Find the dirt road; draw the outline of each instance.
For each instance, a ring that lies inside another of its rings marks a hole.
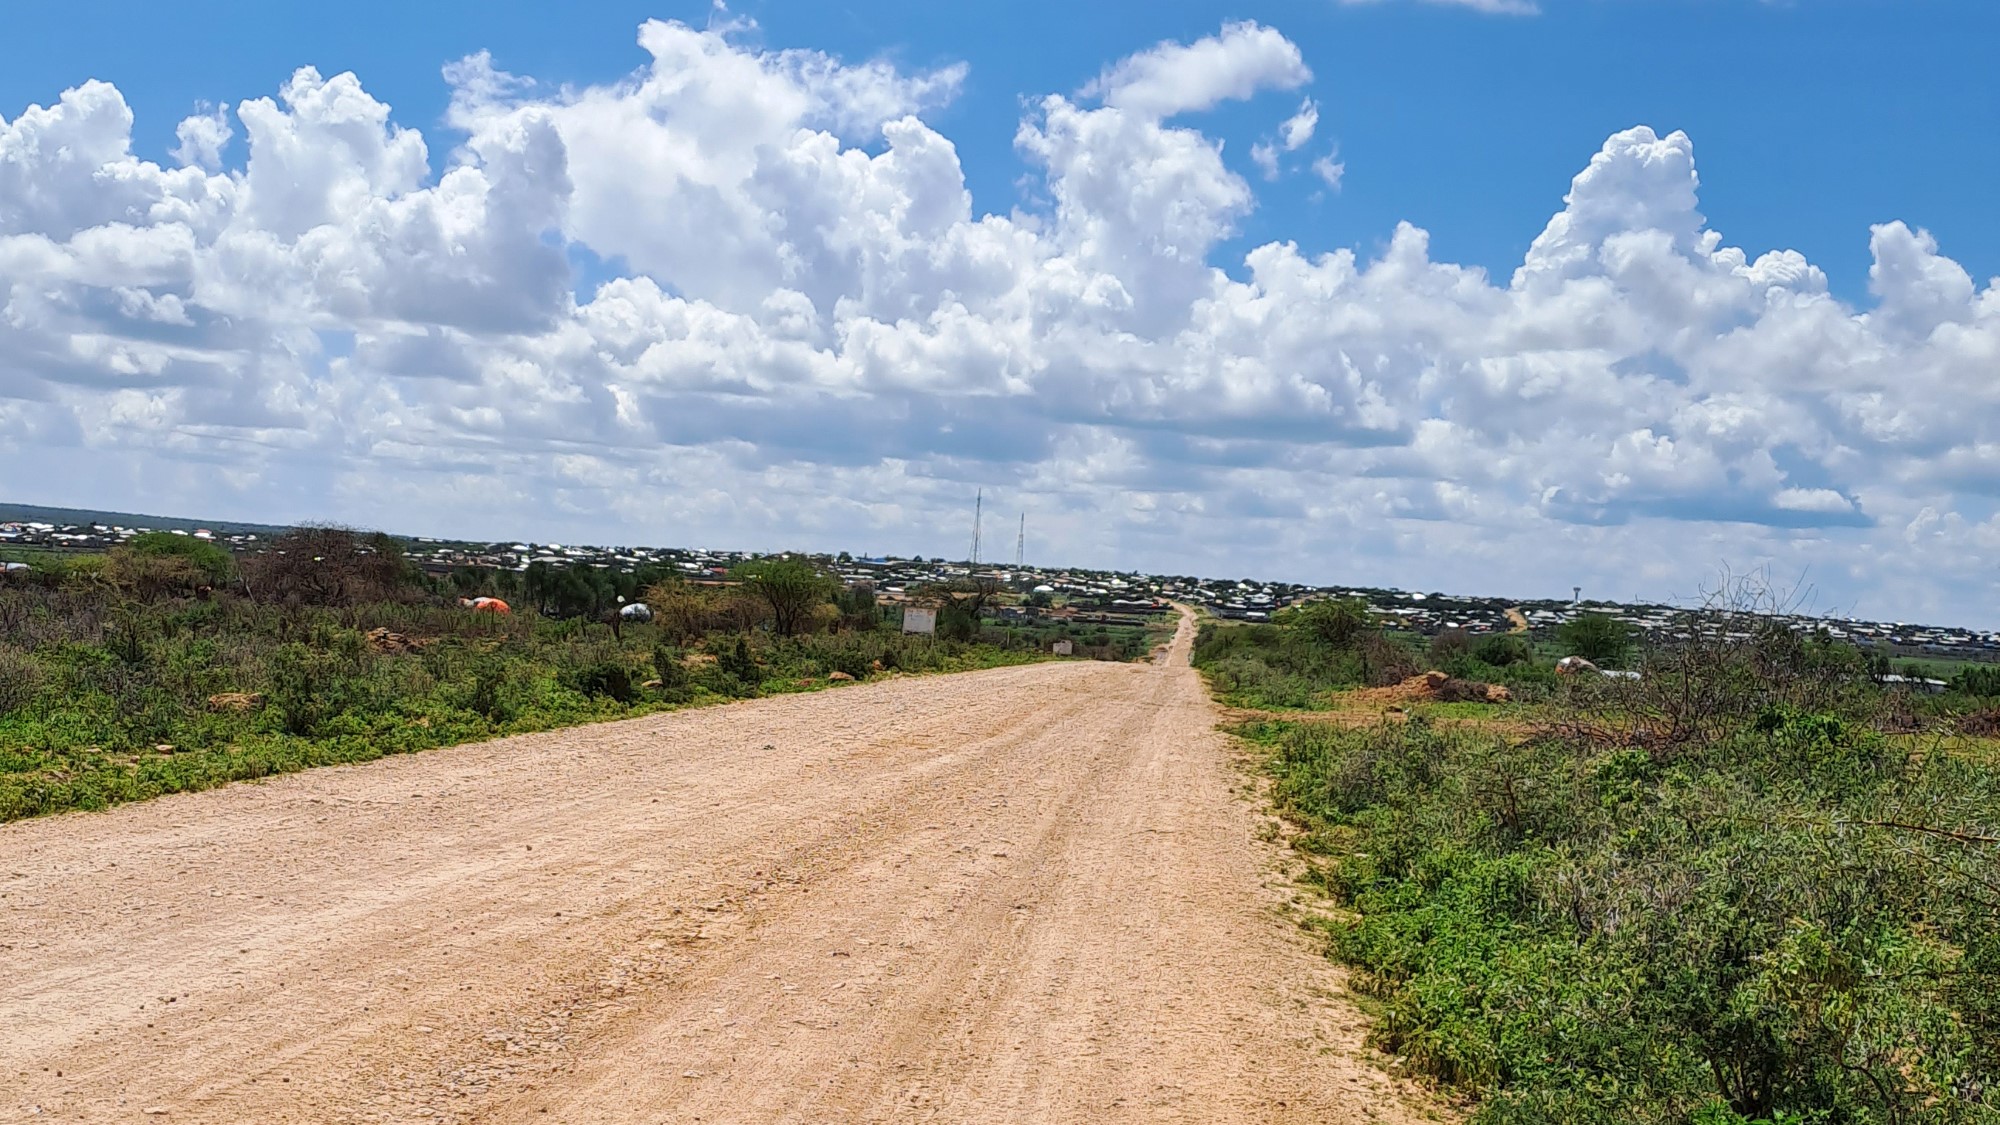
[[[1272,853],[1187,657],[1186,625],[1159,666],[1065,663],[873,684],[443,750],[120,808],[0,826],[0,1120],[244,1122],[993,1122],[1417,1120],[1379,1073],[1353,1057],[1362,1029],[1327,965],[1278,915]]]

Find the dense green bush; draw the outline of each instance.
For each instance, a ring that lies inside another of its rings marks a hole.
[[[652,655],[652,665],[662,693],[674,693],[684,691],[691,686],[692,679],[684,661],[684,655],[679,649],[664,643],[655,645]]]
[[[1566,653],[1606,666],[1621,665],[1630,656],[1634,643],[1634,631],[1630,626],[1610,615],[1599,613],[1583,613],[1562,624],[1558,630],[1558,638]]]
[[[146,532],[133,537],[123,548],[141,558],[183,560],[207,584],[219,587],[231,578],[235,570],[234,560],[227,549],[211,540],[168,532]]]
[[[269,661],[268,698],[273,708],[280,717],[285,731],[297,735],[311,735],[328,710],[319,676],[324,659],[301,644],[289,642],[272,653]]]
[[[590,698],[607,698],[623,704],[632,702],[636,693],[630,670],[622,663],[614,659],[603,659],[572,670],[565,677],[566,683],[581,695]]]
[[[750,651],[747,638],[738,635],[732,645],[723,649],[717,656],[717,665],[722,672],[746,684],[753,684],[762,680],[762,670]]]
[[[1522,742],[1414,721],[1354,732],[1311,723],[1265,727],[1278,802],[1307,828],[1300,846],[1324,856],[1317,877],[1354,914],[1331,929],[1332,948],[1384,1007],[1374,1039],[1413,1068],[1480,1095],[1480,1122],[1752,1122],[1953,1123],[1997,1120],[2000,1099],[2000,777],[1990,767],[1877,735],[1863,715],[1772,706],[1713,738],[1646,744],[1554,734]]]
[[[509,685],[509,665],[505,660],[490,655],[471,663],[471,686],[466,698],[465,708],[493,722],[504,722],[514,714],[515,710],[506,692]]]
[[[25,653],[9,647],[0,647],[0,718],[26,706],[40,695],[47,678],[40,663]]]
[[[1281,623],[1309,640],[1311,644],[1329,650],[1351,649],[1374,629],[1374,615],[1366,602],[1358,597],[1311,601],[1285,610],[1281,615]]]
[[[1470,648],[1470,655],[1480,662],[1492,667],[1501,668],[1530,663],[1534,658],[1534,648],[1526,635],[1515,633],[1489,635]]]
[[[1209,622],[1200,627],[1193,650],[1193,661],[1228,702],[1245,706],[1275,708],[1309,708],[1323,701],[1327,691],[1366,684],[1366,670],[1358,652],[1325,647],[1314,635],[1280,625],[1225,625]]]
[[[696,681],[703,690],[720,697],[736,699],[754,698],[761,694],[759,683],[745,679],[717,664],[708,666],[701,672]]]
[[[1540,699],[1552,691],[1556,682],[1552,665],[1535,661],[1524,639],[1517,641],[1529,655],[1517,661],[1513,643],[1493,649],[1491,641],[1515,639],[1494,637],[1475,643],[1463,631],[1448,630],[1430,643],[1421,657],[1409,639],[1370,627],[1354,629],[1354,609],[1345,602],[1317,602],[1285,615],[1275,624],[1204,624],[1197,635],[1192,660],[1228,704],[1273,709],[1308,709],[1325,704],[1330,692],[1359,687],[1393,684],[1436,667],[1456,678],[1507,684],[1522,699]],[[1498,667],[1481,659],[1482,652],[1501,656],[1508,663]]]
[[[822,664],[832,672],[837,672],[859,679],[867,677],[873,670],[873,659],[857,646],[840,646],[830,650],[822,658]]]
[[[1473,639],[1463,628],[1446,628],[1431,638],[1426,650],[1427,657],[1432,667],[1443,668],[1447,665],[1468,658],[1473,651]]]
[[[966,642],[974,639],[979,629],[978,618],[972,610],[956,604],[946,604],[937,608],[936,635],[939,639],[958,642]]]
[[[1975,665],[1962,668],[1950,679],[1950,690],[1958,694],[1985,699],[2000,697],[2000,665]]]

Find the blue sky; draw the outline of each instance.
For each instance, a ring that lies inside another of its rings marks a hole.
[[[972,494],[1027,519],[1043,561],[1495,593],[1688,597],[1724,565],[1812,581],[1826,605],[1875,615],[2000,623],[2000,432],[2000,227],[1991,216],[2000,169],[2000,7],[1966,0],[1541,0],[1535,14],[1495,14],[1529,0],[1132,4],[678,4],[357,3],[339,5],[102,3],[20,9],[0,46],[0,498],[260,520],[326,519],[445,535],[939,554],[963,549]]]
[[[1315,200],[1312,182],[1265,194],[1237,245],[1290,237],[1309,249],[1377,246],[1401,219],[1427,228],[1440,255],[1504,273],[1514,267],[1574,173],[1578,154],[1634,123],[1690,133],[1704,174],[1703,213],[1732,242],[1753,250],[1795,248],[1826,269],[1837,294],[1865,295],[1868,225],[1897,218],[1927,229],[1978,278],[2000,274],[2000,227],[1991,210],[2000,166],[2000,97],[1993,97],[2000,5],[1967,0],[1545,0],[1540,16],[1492,16],[1444,4],[1300,2],[1135,4],[1022,1],[1004,4],[840,3],[740,0],[730,10],[756,19],[768,44],[923,65],[964,60],[972,66],[962,96],[936,120],[961,146],[977,208],[1004,212],[1020,202],[1012,143],[1022,98],[1080,87],[1110,59],[1162,39],[1197,39],[1225,19],[1256,19],[1281,29],[1314,63],[1314,96],[1349,168],[1340,197]],[[163,4],[126,0],[86,6],[21,5],[0,48],[0,115],[10,116],[89,76],[115,82],[134,105],[137,150],[163,157],[176,123],[201,101],[225,102],[268,90],[298,65],[358,73],[405,125],[435,130],[449,98],[439,67],[483,48],[506,70],[580,84],[616,80],[643,62],[632,32],[647,17],[706,23],[710,4],[595,2],[573,6],[511,0],[354,1],[337,5],[225,3]],[[1240,163],[1269,106],[1228,106],[1214,114]]]

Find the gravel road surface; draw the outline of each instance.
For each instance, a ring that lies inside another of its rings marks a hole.
[[[1157,665],[1069,662],[862,685],[440,750],[118,808],[0,826],[0,1120],[114,1122],[818,1122],[1417,1121],[1423,1112],[1357,1055],[1363,1027],[1330,966],[1283,916],[1276,846],[1258,841],[1261,814],[1188,659],[1188,622]]]

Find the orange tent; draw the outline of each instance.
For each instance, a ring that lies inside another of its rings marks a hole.
[[[490,597],[469,598],[460,598],[460,604],[476,612],[485,612],[505,615],[511,613],[511,608],[505,601]]]

